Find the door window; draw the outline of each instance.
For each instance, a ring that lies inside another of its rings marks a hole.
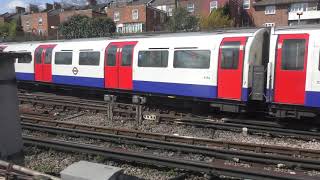
[[[305,50],[306,40],[304,39],[287,39],[283,41],[282,50],[281,70],[303,70],[304,68],[304,64]]]
[[[47,64],[51,64],[52,58],[52,54],[53,48],[47,48],[45,54],[45,59],[44,63]]]
[[[43,48],[37,48],[35,52],[36,65],[37,64],[41,64],[42,62],[42,54]]]
[[[240,46],[241,45],[240,42],[225,42],[221,47],[221,69],[238,69],[239,60],[239,56]]]
[[[116,61],[117,51],[117,47],[115,46],[110,46],[112,47],[108,48],[107,57],[107,66],[116,66]]]
[[[129,46],[124,46],[122,49],[122,60],[121,65],[124,66],[131,66],[133,57],[133,46],[131,45],[127,45]]]

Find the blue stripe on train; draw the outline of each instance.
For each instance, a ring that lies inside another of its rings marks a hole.
[[[305,106],[316,107],[320,107],[320,92],[311,91],[307,91],[305,95]]]
[[[23,80],[34,81],[34,73],[26,73],[16,72],[16,76],[17,80]]]
[[[216,86],[199,85],[187,84],[168,83],[160,82],[139,81],[133,81],[133,89],[136,91],[145,92],[158,93],[172,95],[189,96],[207,98],[215,98],[217,95],[217,90]]]
[[[57,84],[74,85],[80,86],[95,87],[104,88],[104,78],[97,78],[79,77],[69,76],[53,75],[52,79],[54,84],[55,83]]]
[[[133,81],[133,89],[136,91],[147,92],[164,94],[171,95],[175,95],[186,96],[195,97],[206,98],[210,99],[217,98],[217,87],[215,86],[201,85],[188,84],[168,83],[160,82],[140,81]],[[246,101],[248,100],[248,96],[249,90],[247,88],[243,88],[242,91],[242,101]]]

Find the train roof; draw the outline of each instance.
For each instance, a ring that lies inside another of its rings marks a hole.
[[[94,41],[112,40],[133,39],[153,38],[174,37],[195,36],[205,36],[212,35],[233,34],[246,34],[246,36],[248,36],[252,35],[259,30],[265,28],[240,28],[234,29],[221,29],[213,31],[197,32],[178,32],[174,33],[170,32],[161,32],[143,33],[132,35],[121,35],[109,37],[90,38],[72,39],[55,40],[41,41],[37,41],[17,42],[12,42],[4,43],[8,45],[13,44],[24,43],[35,44],[46,43],[50,42],[51,43],[72,42]]]

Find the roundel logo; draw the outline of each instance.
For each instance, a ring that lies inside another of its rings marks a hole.
[[[73,74],[76,75],[77,75],[79,71],[78,70],[75,66],[72,70]]]

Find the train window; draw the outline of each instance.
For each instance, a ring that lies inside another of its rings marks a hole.
[[[100,52],[80,52],[79,57],[79,65],[84,65],[99,66],[100,60]]]
[[[210,51],[208,50],[179,50],[174,52],[174,68],[184,68],[203,69],[209,69],[210,65]]]
[[[141,67],[167,67],[168,65],[168,56],[169,52],[167,50],[165,51],[139,51],[138,60],[138,66]]]
[[[112,47],[108,48],[107,57],[107,62],[106,60],[107,66],[116,66],[116,62],[117,48],[116,46],[110,46]]]
[[[72,52],[56,52],[55,55],[55,64],[62,65],[71,65],[72,63]]]
[[[222,46],[221,47],[221,69],[238,69],[239,60],[239,56],[240,46],[241,45],[240,42],[224,42]]]
[[[42,62],[42,56],[43,48],[37,48],[35,52],[35,58],[36,64],[41,64]]]
[[[17,58],[17,62],[20,63],[30,63],[32,61],[32,57],[30,53],[26,54],[25,54],[21,57]]]
[[[45,59],[44,63],[47,64],[51,64],[52,58],[52,54],[53,48],[47,48],[45,52]]]
[[[318,69],[320,72],[320,52],[319,55],[319,62]]]
[[[131,45],[127,45],[129,46],[124,46],[122,49],[122,57],[121,66],[131,66],[133,57],[133,46]]]
[[[304,68],[305,47],[306,41],[306,40],[304,39],[285,39],[282,46],[282,53],[281,66],[282,70],[303,70]]]

